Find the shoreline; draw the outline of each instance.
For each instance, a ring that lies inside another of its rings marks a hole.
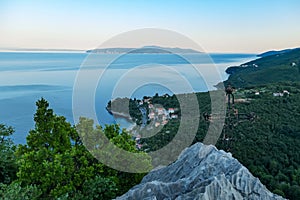
[[[109,110],[106,106],[106,109],[108,112],[110,114],[117,117],[122,118],[129,121],[133,123],[133,126],[127,127],[125,128],[128,130],[132,130],[132,128],[136,126],[136,124],[128,114],[113,111]],[[227,66],[224,72],[228,74],[228,77],[224,80],[222,82],[216,83],[217,84],[213,85],[214,89],[212,90],[208,90],[204,92],[208,92],[216,90],[224,89],[224,82],[225,82],[229,79],[230,75],[230,74],[227,73],[226,70],[227,69],[233,66]],[[256,59],[254,58],[250,58],[252,59],[242,60],[241,61],[237,66],[239,66],[246,62],[249,62]]]
[[[106,106],[106,111],[107,109],[108,113],[114,116],[121,117],[131,121],[134,123],[130,115],[123,113],[109,110]]]
[[[130,126],[125,127],[126,130],[129,131],[133,130],[133,128],[137,126],[136,124],[129,115],[126,115],[128,114],[118,112],[110,111],[107,109],[107,110],[115,119],[116,121],[116,118],[123,119],[127,121],[129,124],[130,122]]]

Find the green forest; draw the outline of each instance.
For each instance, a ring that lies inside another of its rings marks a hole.
[[[294,81],[296,82],[300,80],[300,49],[299,48],[288,51],[278,52],[243,64],[239,66],[229,67],[226,71],[230,76],[225,82],[226,85],[231,84],[237,88],[253,86],[262,85],[270,83],[275,83],[289,81]]]
[[[299,105],[300,99],[300,83],[290,82],[285,82],[281,83],[271,84],[259,87],[250,87],[236,90],[234,94],[237,101],[234,106],[241,115],[249,113],[255,113],[256,119],[252,120],[241,119],[238,123],[234,123],[233,126],[224,126],[223,132],[216,145],[218,149],[222,149],[230,153],[249,169],[252,174],[260,179],[263,184],[271,191],[284,197],[291,199],[300,199],[300,109]],[[154,137],[142,139],[144,149],[148,151],[153,151],[159,149],[167,144],[173,139],[180,124],[180,119],[173,119],[158,133]],[[210,120],[206,120],[202,115],[206,113],[210,114],[210,97],[208,92],[204,93],[197,93],[198,100],[201,113],[198,130],[194,142],[202,142],[207,132],[209,126]],[[285,90],[290,93],[282,96],[274,96],[273,93],[278,93]],[[225,133],[227,140],[222,137]],[[174,102],[179,106],[178,100]],[[245,101],[239,102],[242,98]]]
[[[106,166],[92,156],[83,144],[81,139],[85,135],[92,132],[99,134],[103,134],[118,147],[130,152],[138,152],[135,147],[135,143],[130,135],[124,130],[120,130],[119,126],[114,124],[103,127],[99,126],[94,126],[93,120],[81,118],[78,124],[74,126],[67,122],[65,117],[56,115],[53,110],[49,108],[49,104],[44,98],[36,102],[37,109],[34,117],[35,125],[34,129],[30,131],[26,139],[27,144],[15,146],[10,138],[14,131],[12,127],[0,124],[0,199],[9,200],[60,199],[84,199],[88,200],[95,199],[111,199],[126,192],[132,187],[140,182],[144,174],[121,172]]]

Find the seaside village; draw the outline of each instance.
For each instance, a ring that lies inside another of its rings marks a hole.
[[[147,104],[148,104],[148,111],[149,109],[148,119],[155,122],[154,125],[156,127],[167,124],[169,119],[176,119],[178,118],[178,114],[175,113],[177,113],[179,109],[177,108],[168,108],[167,110],[161,106],[157,105],[153,105],[150,100],[151,100],[151,98],[147,98],[140,102],[140,105]]]
[[[179,108],[172,108],[174,107],[169,108],[165,108],[161,105],[157,104],[152,104],[152,98],[148,97],[144,98],[138,102],[140,108],[141,107],[147,108],[148,112],[141,112],[145,115],[142,124],[141,128],[146,128],[147,130],[148,131],[152,129],[156,129],[163,126],[167,124],[169,120],[174,119],[178,119]],[[137,134],[135,138],[136,142],[136,146],[139,150],[140,149],[142,148],[142,144],[140,143],[141,135]],[[147,123],[149,125],[146,127]]]
[[[146,128],[146,131],[156,130],[167,124],[169,120],[174,119],[178,119],[179,108],[174,108],[172,107],[168,108],[164,108],[163,106],[156,104],[152,104],[152,97],[148,97],[141,100],[138,100],[138,105],[141,110],[141,108],[145,108],[149,111],[147,112],[142,112],[144,116],[143,115],[143,120],[140,131],[141,130]],[[290,92],[287,90],[272,92],[268,90],[262,89],[260,91],[253,89],[249,89],[251,90],[235,90],[235,91],[239,97],[239,98],[235,99],[236,104],[237,103],[246,103],[252,100],[251,99],[251,98],[245,98],[245,93],[251,94],[252,98],[254,98],[259,96],[263,94],[268,94],[273,96],[274,97],[280,97],[289,96]],[[141,135],[137,131],[135,135],[136,146],[137,150],[142,148],[141,139]],[[164,97],[166,97],[165,94]]]

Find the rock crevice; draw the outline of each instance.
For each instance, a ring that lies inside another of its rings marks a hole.
[[[221,150],[217,150],[214,146],[210,145],[208,146],[201,143],[197,143],[183,151],[176,161],[168,166],[152,171],[143,178],[142,182],[131,189],[126,193],[116,200],[131,199],[160,200],[169,200],[173,199],[180,200],[204,199],[241,200],[239,199],[248,200],[282,200],[283,198],[270,192],[262,183],[249,172],[249,170],[242,165],[228,153]]]

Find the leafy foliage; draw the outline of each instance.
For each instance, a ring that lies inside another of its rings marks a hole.
[[[0,183],[4,183],[7,184],[12,182],[16,177],[17,165],[15,159],[14,150],[15,152],[15,145],[14,147],[12,140],[8,137],[13,134],[14,131],[12,127],[8,127],[2,124],[0,124]]]
[[[35,186],[30,185],[23,187],[21,187],[20,183],[14,182],[9,185],[1,184],[0,185],[0,198],[3,200],[21,200],[19,199],[26,200],[38,200],[41,194],[42,193],[40,189],[39,189]]]
[[[18,180],[23,185],[37,185],[42,190],[43,198],[58,197],[66,193],[70,193],[82,185],[84,180],[94,176],[94,171],[97,166],[93,166],[93,164],[97,165],[86,151],[79,146],[75,128],[65,121],[65,118],[61,116],[56,116],[53,112],[53,110],[48,108],[49,104],[46,100],[42,99],[36,103],[38,108],[34,117],[35,123],[35,129],[31,130],[27,138],[27,145],[20,145],[17,150],[19,169],[17,174]],[[75,145],[72,145],[71,141],[75,141]]]
[[[34,194],[39,195],[38,198],[47,199],[110,199],[120,195],[139,182],[144,174],[132,174],[118,171],[107,167],[94,158],[85,147],[77,131],[81,133],[90,131],[105,135],[113,141],[118,146],[130,151],[135,150],[134,143],[125,130],[120,134],[118,125],[107,125],[103,130],[100,125],[94,129],[92,120],[81,118],[79,124],[75,127],[68,123],[64,117],[55,115],[52,109],[49,109],[49,103],[43,98],[36,103],[37,109],[34,119],[35,123],[35,128],[31,130],[27,138],[27,144],[18,146],[16,154],[19,166],[17,175],[18,179],[15,185],[11,185],[3,192],[6,193],[11,191],[23,191],[24,195],[28,195],[28,191],[34,190]]]
[[[121,158],[122,163],[128,167],[138,167],[131,163],[130,160],[122,160],[123,155],[117,154],[121,152],[109,148],[106,150],[107,146],[103,143],[109,142],[102,139],[104,135],[110,142],[114,144],[113,148],[117,147],[126,151],[140,154],[145,156],[145,153],[138,151],[135,147],[135,142],[124,128],[121,132],[119,125],[114,124],[110,125],[106,125],[104,129],[100,126],[93,127],[93,120],[81,117],[79,122],[76,127],[78,132],[85,144],[89,150],[96,150],[96,155],[98,153],[103,154],[109,159],[110,163],[119,163]],[[115,170],[103,165],[103,173],[100,174],[105,177],[112,177],[116,184],[118,189],[118,195],[122,194],[128,191],[132,187],[141,181],[141,180],[145,174],[143,173],[131,173],[119,171]],[[148,166],[151,170],[151,160],[149,156],[146,156],[147,160],[141,160],[140,163],[143,166]],[[99,153],[98,149],[102,149]],[[103,142],[99,144],[98,141]]]
[[[88,180],[85,181],[82,187],[82,190],[77,192],[73,198],[72,196],[72,199],[79,200],[101,199],[111,199],[111,198],[116,196],[118,192],[117,186],[115,182],[114,182],[112,178],[105,178],[98,176],[95,177],[95,178]],[[68,199],[68,196],[64,196],[66,197],[62,197],[59,199]]]
[[[258,59],[244,64],[238,67],[229,67],[226,71],[231,74],[225,84],[233,84],[236,88],[253,86],[262,85],[270,83],[275,83],[287,81],[300,81],[300,48],[288,51],[277,54],[264,57]]]

